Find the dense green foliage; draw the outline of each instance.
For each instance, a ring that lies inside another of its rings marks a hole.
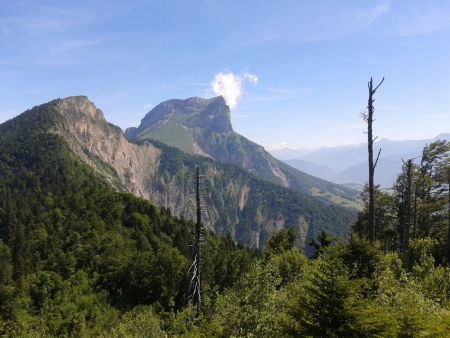
[[[176,332],[182,336],[221,337],[448,337],[450,333],[450,269],[435,265],[433,257],[428,251],[429,245],[428,241],[415,240],[407,255],[399,255],[395,253],[385,253],[380,249],[371,245],[365,240],[353,237],[348,244],[324,248],[315,260],[308,260],[295,249],[280,250],[283,245],[256,262],[237,283],[220,294],[204,313],[202,319],[198,324]],[[409,268],[408,255],[414,255],[419,258]]]
[[[432,238],[434,245],[434,258],[441,263],[450,258],[445,256],[449,242],[449,214],[450,146],[450,142],[440,140],[425,146],[421,157],[411,162],[406,161],[391,191],[382,191],[378,188],[375,192],[376,206],[376,236],[385,250],[391,250],[401,252],[407,250],[410,241],[415,239]],[[367,232],[367,190],[362,197],[366,204],[366,208],[360,213],[353,230],[361,235]]]
[[[1,326],[0,333],[12,335],[73,335],[89,336],[103,333],[113,322],[121,323],[121,314],[137,305],[151,305],[160,312],[177,310],[185,305],[188,265],[193,228],[192,223],[172,217],[169,210],[159,210],[145,201],[128,194],[118,193],[97,177],[69,151],[60,136],[42,132],[58,123],[59,117],[50,111],[44,112],[40,109],[29,111],[26,118],[20,117],[1,126],[0,135],[0,289]],[[219,290],[234,283],[241,270],[251,262],[252,254],[239,248],[228,238],[218,239],[208,233],[205,250],[208,254],[204,265],[206,289]],[[148,319],[148,314],[140,311],[136,318]],[[124,320],[133,319],[133,315],[124,315]],[[118,332],[127,328],[118,324]],[[17,123],[22,129],[14,128]]]
[[[156,208],[147,202],[128,194],[116,192],[73,155],[61,137],[54,133],[43,132],[62,122],[52,111],[43,112],[41,108],[0,126],[0,335],[15,337],[254,337],[448,337],[450,333],[450,268],[442,266],[442,238],[425,236],[441,232],[431,231],[420,238],[413,238],[401,252],[392,251],[381,238],[378,244],[372,245],[356,236],[351,236],[347,243],[330,245],[337,240],[322,233],[312,242],[317,251],[316,259],[309,260],[298,249],[295,230],[283,230],[269,239],[263,253],[255,253],[237,246],[231,236],[219,237],[207,232],[204,245],[203,280],[204,311],[197,318],[188,302],[188,279],[186,275],[191,257],[190,246],[193,240],[193,223],[172,217],[169,210]],[[380,224],[389,223],[389,213],[378,211]]]

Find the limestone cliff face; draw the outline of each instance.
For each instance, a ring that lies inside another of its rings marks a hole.
[[[120,128],[114,126],[106,122],[102,112],[84,96],[70,97],[56,102],[55,107],[67,120],[67,126],[70,133],[67,135],[69,143],[79,156],[90,165],[96,168],[113,183],[117,178],[126,190],[138,196],[150,199],[150,195],[147,187],[148,179],[155,176],[159,160],[160,150],[148,143],[138,146],[127,141]],[[116,174],[105,172],[95,159],[99,159],[113,168]]]
[[[63,135],[70,147],[81,159],[109,181],[119,190],[124,190],[147,199],[159,207],[169,208],[174,215],[194,220],[194,184],[192,176],[195,166],[199,165],[202,173],[206,176],[203,182],[205,207],[204,222],[206,226],[218,233],[229,233],[241,243],[253,247],[261,247],[271,234],[283,228],[296,228],[300,236],[300,242],[304,243],[315,233],[326,226],[326,222],[331,222],[336,226],[334,234],[344,234],[348,223],[352,220],[354,214],[345,209],[324,204],[310,197],[261,180],[236,167],[221,163],[204,156],[191,155],[157,142],[149,141],[130,142],[120,128],[108,123],[100,110],[83,95],[54,101],[49,103],[64,119],[63,127],[51,131]]]

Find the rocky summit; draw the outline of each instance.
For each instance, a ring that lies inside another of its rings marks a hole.
[[[161,103],[154,108],[142,119],[141,124],[138,128],[130,128],[125,131],[128,136],[136,137],[147,131],[156,127],[160,127],[169,121],[175,121],[190,128],[208,128],[216,132],[228,132],[232,131],[232,127],[230,119],[230,110],[222,96],[209,99],[205,99],[194,97],[183,100],[179,99],[173,99]]]

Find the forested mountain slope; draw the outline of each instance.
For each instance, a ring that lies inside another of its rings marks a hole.
[[[205,157],[190,155],[156,142],[141,142],[137,144],[129,142],[119,128],[106,122],[101,111],[96,108],[86,97],[71,97],[64,99],[59,99],[37,107],[2,125],[2,138],[8,139],[10,143],[18,144],[30,134],[27,125],[33,125],[42,139],[58,137],[74,155],[94,169],[96,173],[106,179],[119,191],[127,191],[133,194],[147,199],[158,206],[170,209],[173,214],[191,220],[194,213],[194,184],[191,176],[196,165],[200,166],[201,172],[206,175],[203,183],[205,208],[204,219],[206,226],[217,233],[230,233],[239,243],[252,247],[262,247],[266,239],[273,233],[283,228],[294,228],[299,235],[300,245],[304,246],[313,236],[323,230],[342,237],[347,233],[347,227],[354,219],[355,213],[348,209],[324,203],[306,194],[297,192],[263,181],[237,167],[220,163]],[[40,126],[40,120],[46,120],[47,126]],[[30,151],[30,157],[40,150],[34,147],[34,152]]]
[[[193,226],[191,222],[174,218],[168,209],[159,209],[148,202],[131,194],[117,192],[74,154],[63,137],[58,135],[68,123],[50,104],[35,108],[0,126],[0,336],[19,337],[73,336],[82,337],[97,336],[120,325],[120,313],[140,305],[152,304],[162,311],[174,310],[186,305],[188,286],[187,276],[193,240]],[[227,252],[232,254],[236,275],[241,267],[252,256],[245,250],[236,248],[233,242],[226,238],[219,239],[208,233],[205,240],[204,280],[205,286],[213,287],[218,280],[224,286],[233,281],[233,272],[221,279],[213,277],[218,266],[226,268]]]

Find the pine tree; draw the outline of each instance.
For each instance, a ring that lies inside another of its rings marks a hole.
[[[352,310],[355,306],[358,300],[358,286],[350,280],[348,272],[341,259],[330,253],[326,253],[317,260],[311,272],[306,289],[307,296],[305,298],[303,308],[300,315],[301,319],[301,326],[304,327],[304,334],[316,337],[352,337],[352,326],[355,316]]]

